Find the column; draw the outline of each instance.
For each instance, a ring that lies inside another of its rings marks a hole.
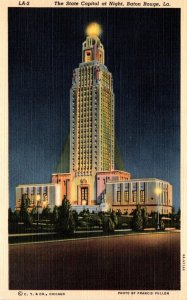
[[[78,205],[81,205],[81,186],[79,186],[81,185],[77,186],[78,191],[77,195],[78,193]]]
[[[50,205],[52,205],[50,197],[50,193],[49,186],[47,186],[46,188],[46,192],[49,206]],[[55,204],[56,204],[56,203],[55,202]]]
[[[34,203],[34,206],[37,206],[37,200],[36,198],[37,194],[37,187],[33,187]]]
[[[140,182],[137,182],[136,186],[137,196],[137,204],[140,204]]]
[[[71,201],[70,196],[70,180],[68,179],[66,179],[66,192],[67,198],[70,202]]]
[[[145,187],[144,185],[145,189],[145,205],[148,204],[149,204],[150,200],[149,202],[148,195],[148,182],[145,182]]]
[[[88,186],[88,205],[91,205],[91,195],[90,186]]]
[[[41,202],[43,202],[44,198],[43,193],[43,186],[41,186],[40,189],[40,196]],[[44,201],[45,205],[46,203]],[[42,204],[43,204],[43,203],[42,203]]]
[[[130,182],[129,185],[129,204],[132,204],[132,182]]]
[[[116,205],[117,203],[117,185],[115,182],[113,185],[113,204]]]
[[[124,193],[124,189],[125,191],[124,187],[125,183],[122,183],[121,186],[121,205],[124,205],[125,204]]]
[[[27,189],[27,196],[28,194],[27,198],[28,196],[28,201],[29,201],[28,205],[31,205],[31,191],[30,193],[31,188],[29,186]]]

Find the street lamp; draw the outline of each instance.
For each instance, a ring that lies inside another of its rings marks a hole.
[[[159,204],[160,204],[159,201],[161,192],[162,194],[162,189],[159,187],[158,186],[155,190],[155,193],[157,197],[157,208],[158,206],[157,215],[158,213],[157,222],[157,230],[160,230],[159,217],[159,207],[160,209]]]

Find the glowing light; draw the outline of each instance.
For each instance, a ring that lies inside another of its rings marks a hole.
[[[87,27],[85,32],[87,36],[100,36],[102,33],[102,27],[100,26],[101,25],[95,22],[91,22],[93,23],[90,23]]]
[[[36,200],[39,201],[40,201],[41,197],[39,193],[37,196],[36,194]]]
[[[155,190],[155,194],[158,195],[160,195],[162,193],[162,189],[159,187],[158,186]]]

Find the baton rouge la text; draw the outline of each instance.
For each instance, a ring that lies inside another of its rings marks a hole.
[[[162,5],[158,2],[153,3],[155,2],[147,2],[145,1],[141,3],[137,2],[127,2],[126,5],[129,6],[136,6],[134,7],[141,6],[154,7],[158,7]],[[166,2],[164,2],[163,1],[162,6],[170,6],[170,3]]]

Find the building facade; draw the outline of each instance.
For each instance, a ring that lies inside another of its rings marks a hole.
[[[97,172],[114,172],[114,134],[115,130],[114,117],[114,103],[113,80],[112,75],[104,64],[105,60],[105,55],[104,48],[98,36],[94,35],[88,35],[82,45],[82,61],[79,65],[73,72],[72,86],[70,92],[70,172],[72,176],[70,199],[73,205],[96,205],[101,203],[105,187],[101,193],[97,180]],[[98,195],[98,190],[101,195]]]
[[[16,188],[16,210],[19,210],[21,205],[22,200],[27,201],[28,206],[28,210],[30,210],[30,211],[35,207],[44,208],[48,207],[51,209],[53,209],[55,205],[59,206],[61,204],[60,197],[61,192],[60,187],[60,185],[51,183],[46,183],[48,184],[36,184],[18,185]]]
[[[82,51],[83,62],[79,64],[79,68],[75,69],[73,73],[72,87],[70,93],[70,172],[77,176],[94,176],[99,171],[109,171],[114,170],[114,103],[113,82],[112,75],[104,64],[104,48],[100,40],[97,36],[88,36],[83,44]]]
[[[105,64],[105,51],[98,34],[95,30],[87,30],[87,36],[82,45],[82,61],[77,68],[73,70],[72,83],[70,91],[70,160],[69,173],[54,173],[51,177],[51,184],[41,185],[21,185],[16,188],[16,207],[19,209],[22,197],[27,194],[33,205],[40,203],[45,207],[46,203],[52,208],[56,205],[60,205],[65,195],[71,203],[72,207],[78,211],[85,209],[98,211],[112,209],[123,209],[129,213],[135,208],[137,204],[147,207],[149,212],[158,210],[158,203],[162,203],[164,212],[170,213],[172,204],[172,188],[169,183],[156,179],[141,179],[139,180],[131,179],[131,173],[124,171],[115,170],[115,161],[114,157],[115,153],[115,98],[113,90],[113,80],[112,75]],[[158,188],[160,186],[160,193],[156,196],[155,192]],[[98,27],[92,24],[92,29]]]
[[[106,187],[106,201],[111,208],[115,210],[119,209],[123,212],[127,212],[129,214],[139,205],[146,210],[149,214],[153,212],[158,212],[162,214],[168,214],[172,213],[172,185],[165,181],[153,178],[147,178],[145,179],[132,179],[127,181],[121,180],[123,181],[107,182]]]

